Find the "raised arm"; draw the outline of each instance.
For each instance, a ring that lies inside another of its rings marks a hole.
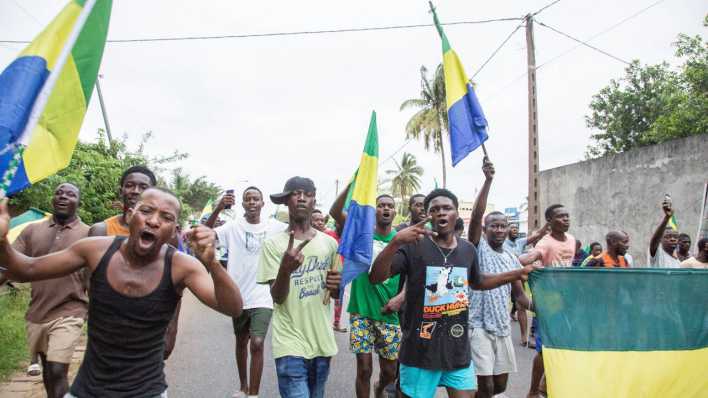
[[[86,255],[96,248],[95,242],[91,239],[84,239],[77,242],[66,249],[40,257],[29,257],[15,250],[7,241],[4,235],[3,239],[0,243],[0,263],[5,264],[7,269],[6,275],[8,279],[20,282],[27,282],[51,279],[67,275],[79,270],[86,265]]]
[[[483,165],[482,169],[485,176],[485,181],[479,193],[472,212],[468,232],[468,239],[473,245],[478,246],[481,235],[482,218],[483,218],[487,203],[487,200],[494,174],[494,167],[486,155],[483,160]]]
[[[669,201],[665,200],[662,203],[662,209],[664,213],[664,217],[652,236],[649,247],[649,251],[651,256],[655,256],[660,243],[665,231],[667,225],[671,218],[673,214],[673,210]]]
[[[7,235],[9,230],[10,216],[7,207],[7,199],[3,199],[0,203],[0,263],[7,267],[6,278],[20,282],[25,282],[50,279],[70,274],[78,270],[86,264],[84,254],[88,253],[86,246],[90,246],[91,240],[85,241],[81,240],[75,243],[67,249],[44,256],[35,258],[26,256],[18,251],[8,242]]]
[[[218,219],[220,212],[224,210],[226,206],[233,206],[235,203],[235,198],[233,193],[227,193],[218,201],[217,205],[212,212],[207,220],[204,225],[210,228],[214,228]]]
[[[350,186],[351,186],[351,181],[342,191],[338,196],[335,201],[332,205],[330,209],[329,214],[334,220],[336,225],[341,226],[343,229],[345,224],[346,218],[346,214],[344,211],[344,207]],[[339,233],[342,231],[336,231]]]
[[[543,227],[535,231],[529,235],[526,239],[525,245],[529,245],[533,246],[534,245],[549,232],[550,228],[550,224],[547,222]]]
[[[494,274],[484,274],[479,283],[470,284],[473,290],[490,290],[506,284],[527,279],[529,273],[535,269],[542,268],[539,266],[531,265],[527,265],[522,268],[504,273]]]
[[[219,263],[215,256],[215,247],[216,243],[215,232],[206,226],[198,226],[190,231],[189,235],[195,254],[199,261],[187,255],[179,253],[175,256],[176,263],[183,275],[183,284],[203,303],[211,308],[228,316],[237,317],[242,313],[242,299],[239,289],[223,267]]]
[[[377,256],[372,265],[369,275],[369,281],[374,284],[380,283],[388,279],[392,274],[391,266],[395,255],[399,248],[406,244],[416,242],[421,240],[427,235],[431,235],[435,233],[423,227],[431,218],[427,218],[418,223],[403,229],[397,233],[391,241]]]

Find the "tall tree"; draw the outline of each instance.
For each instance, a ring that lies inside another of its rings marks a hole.
[[[443,131],[448,132],[448,122],[444,75],[442,63],[436,67],[432,82],[429,80],[426,67],[421,65],[421,87],[420,98],[408,99],[401,104],[400,110],[413,108],[418,110],[407,123],[405,129],[407,139],[415,138],[423,141],[426,150],[433,149],[434,153],[440,153],[441,158],[443,187],[446,187],[446,165],[443,141]]]
[[[708,44],[699,36],[692,37],[682,34],[674,44],[676,50],[675,54],[682,62],[678,68],[674,69],[666,62],[655,65],[641,66],[637,60],[626,68],[624,77],[618,80],[611,80],[610,84],[593,97],[590,107],[591,113],[586,118],[587,126],[601,131],[590,137],[595,141],[588,149],[586,156],[592,158],[625,151],[634,148],[654,144],[681,137],[708,133]]]
[[[408,210],[406,204],[409,196],[420,189],[421,183],[421,178],[424,172],[423,168],[417,164],[417,161],[414,155],[404,152],[400,163],[396,161],[396,169],[390,169],[385,172],[391,176],[391,191],[394,196],[398,196],[401,200],[401,209],[400,213],[404,215]]]

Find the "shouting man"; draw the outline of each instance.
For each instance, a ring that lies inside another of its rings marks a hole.
[[[427,230],[424,226],[428,218],[398,232],[389,244],[376,257],[369,276],[371,283],[379,283],[396,274],[406,275],[405,301],[400,354],[400,387],[404,395],[417,398],[433,398],[437,386],[446,386],[449,397],[473,397],[476,386],[468,336],[469,298],[468,288],[488,290],[525,278],[532,271],[532,266],[500,274],[480,274],[476,249],[466,240],[458,239],[454,232],[455,221],[458,217],[458,199],[453,193],[445,189],[435,189],[424,199],[424,207],[431,218],[433,231]]]
[[[102,237],[82,239],[63,250],[40,257],[28,257],[18,252],[7,243],[6,237],[10,223],[5,200],[0,206],[0,261],[6,264],[11,278],[23,281],[37,281],[66,276],[85,268],[91,272],[91,283],[89,293],[88,343],[82,364],[67,397],[129,396],[142,397],[167,397],[164,369],[165,332],[184,289],[188,288],[204,304],[229,316],[237,317],[241,314],[242,302],[238,288],[215,258],[215,232],[201,225],[192,231],[191,238],[197,259],[178,252],[167,243],[174,235],[181,207],[178,198],[168,191],[156,188],[150,188],[143,192],[133,209],[128,210],[129,237]]]

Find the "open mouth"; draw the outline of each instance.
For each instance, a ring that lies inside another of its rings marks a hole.
[[[157,239],[156,235],[149,231],[142,231],[139,236],[140,240],[140,243],[144,246],[150,246],[155,243]]]
[[[444,219],[441,219],[436,221],[436,225],[438,228],[442,228],[446,227],[449,223],[448,224],[448,220]]]

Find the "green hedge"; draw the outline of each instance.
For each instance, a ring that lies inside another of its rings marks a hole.
[[[18,290],[10,289],[6,286],[0,289],[0,381],[3,381],[16,370],[17,370],[21,363],[28,360],[28,352],[26,342],[26,331],[24,318],[30,296],[30,291],[29,286],[22,286]]]

